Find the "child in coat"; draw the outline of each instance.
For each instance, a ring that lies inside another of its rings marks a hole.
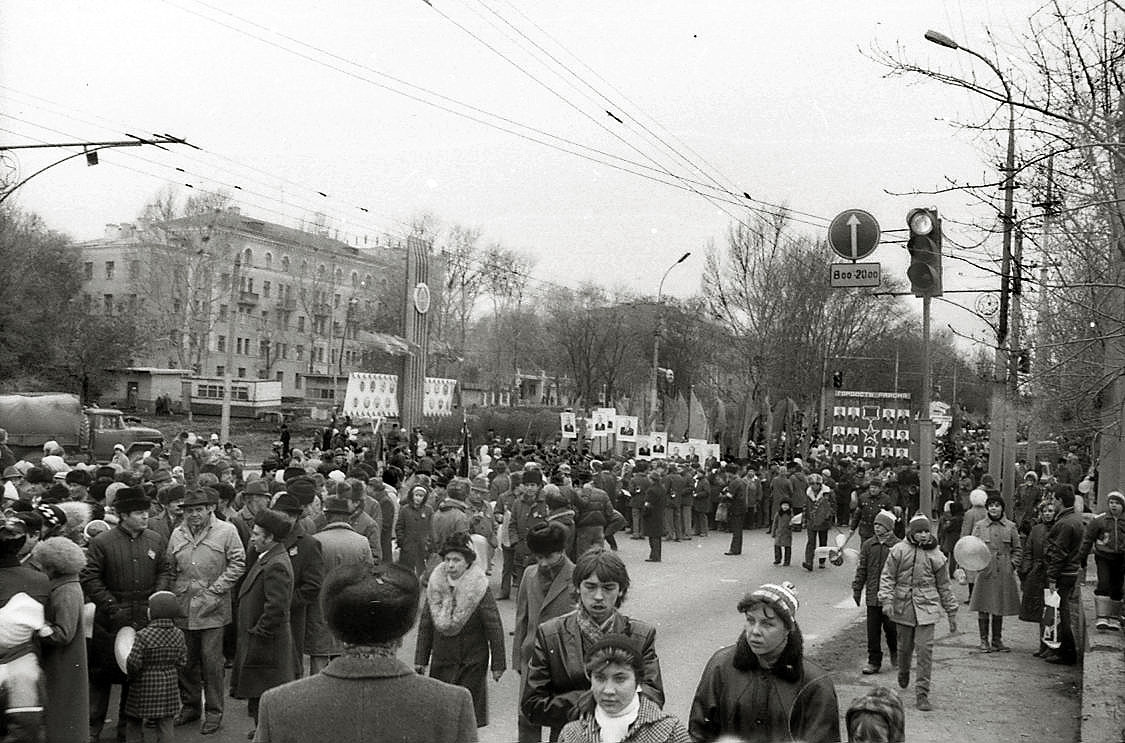
[[[160,591],[150,595],[148,612],[150,623],[138,632],[126,663],[130,681],[125,709],[127,742],[136,743],[143,741],[143,724],[146,719],[155,721],[158,743],[170,743],[173,739],[173,719],[181,708],[178,673],[187,663],[186,639],[182,630],[174,626],[173,620],[181,615],[176,595],[168,591]]]
[[[792,547],[792,530],[790,522],[793,516],[790,499],[782,496],[778,504],[778,508],[769,532],[774,536],[774,565],[782,564],[784,566],[790,566]]]

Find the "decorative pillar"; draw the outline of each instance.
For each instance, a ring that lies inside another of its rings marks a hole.
[[[402,429],[409,433],[422,422],[429,333],[429,312],[431,304],[431,294],[429,286],[429,244],[413,235],[407,238],[406,265],[406,277],[404,295],[403,336],[409,345],[409,354],[405,359],[403,376],[400,386],[400,417]]]

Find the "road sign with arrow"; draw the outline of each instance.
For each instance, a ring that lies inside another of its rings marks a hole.
[[[830,246],[837,255],[847,260],[858,261],[870,255],[880,242],[881,230],[876,219],[868,212],[857,209],[851,209],[842,212],[833,219],[828,229],[828,239]]]

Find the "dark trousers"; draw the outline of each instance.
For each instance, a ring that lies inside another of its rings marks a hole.
[[[1058,638],[1061,644],[1055,652],[1062,658],[1068,661],[1075,661],[1078,655],[1073,628],[1073,619],[1070,602],[1077,580],[1077,576],[1060,576],[1056,582],[1056,588],[1060,601]]]
[[[774,545],[774,564],[778,564],[780,563],[786,566],[789,566],[791,561],[792,548],[789,546],[784,546]]]
[[[108,712],[112,684],[91,680],[89,686],[90,732],[90,738],[94,739],[101,735]],[[117,728],[117,739],[124,740],[126,736],[126,726],[125,705],[128,694],[129,684],[127,682],[122,684],[116,724]]]
[[[828,530],[813,530],[809,529],[807,533],[807,540],[805,548],[805,563],[812,566],[816,546],[827,546],[828,540]],[[825,558],[820,558],[819,563],[825,565]]]
[[[978,626],[981,640],[987,642],[989,639],[989,630],[991,624],[991,642],[998,643],[1002,640],[1003,624],[1003,615],[991,615],[987,612],[978,612]]]
[[[154,718],[156,733],[155,737],[156,743],[174,743],[173,716]],[[128,717],[126,723],[126,743],[144,743],[143,727],[144,719]]]
[[[514,576],[515,547],[503,546],[502,550],[503,554],[503,563],[499,598],[510,598],[513,582],[518,589],[518,584],[519,578]]]
[[[187,664],[179,673],[179,679],[181,698],[185,711],[198,712],[202,707],[205,711],[207,719],[221,717],[224,703],[224,686],[223,627],[209,629],[184,631],[187,647]]]
[[[694,531],[695,535],[704,537],[708,536],[709,530],[709,523],[710,517],[708,513],[699,511],[695,511],[693,514],[694,520]]]
[[[658,536],[649,536],[648,539],[650,550],[649,560],[658,562],[661,561],[662,545],[662,537]]]
[[[894,664],[897,660],[897,626],[882,610],[880,606],[866,605],[866,621],[868,662],[877,668],[881,666],[883,657],[881,635],[885,637],[889,656]]]
[[[1118,553],[1111,555],[1095,555],[1095,562],[1097,573],[1097,585],[1094,591],[1094,595],[1107,597],[1114,601],[1121,601],[1125,576],[1125,554]]]
[[[728,523],[731,533],[731,539],[730,546],[728,551],[733,554],[741,554],[742,550],[743,536],[743,528],[744,514],[728,514]]]

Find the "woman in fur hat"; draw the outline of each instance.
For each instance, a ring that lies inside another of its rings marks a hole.
[[[1019,565],[1022,553],[1020,536],[1016,524],[1005,516],[1005,501],[998,495],[990,495],[986,502],[987,518],[977,521],[971,535],[978,537],[988,545],[991,556],[990,564],[977,574],[975,588],[970,600],[970,611],[978,612],[981,652],[1009,652],[1009,648],[1002,641],[1003,617],[1019,615],[1020,601],[1015,572]]]
[[[441,562],[434,569],[426,586],[419,626],[415,658],[416,671],[422,675],[430,665],[430,677],[466,688],[472,694],[477,727],[488,725],[487,675],[490,665],[494,682],[499,680],[506,668],[503,625],[483,568],[476,562],[476,554],[467,533],[459,532],[450,536],[440,548]]]
[[[65,743],[89,738],[89,706],[85,633],[82,625],[83,595],[78,576],[86,564],[86,553],[71,540],[64,537],[52,537],[39,542],[33,550],[33,559],[50,580],[50,593],[45,615],[52,633],[43,640],[43,669],[47,694],[46,743]]]
[[[793,583],[767,584],[746,594],[736,607],[746,620],[737,642],[716,652],[707,663],[694,696],[688,729],[695,741],[713,741],[724,735],[739,736],[747,740],[777,741],[801,741],[805,743],[832,743],[840,740],[838,703],[835,688],[827,671],[805,659],[803,655],[803,638],[796,619],[799,603]]]

